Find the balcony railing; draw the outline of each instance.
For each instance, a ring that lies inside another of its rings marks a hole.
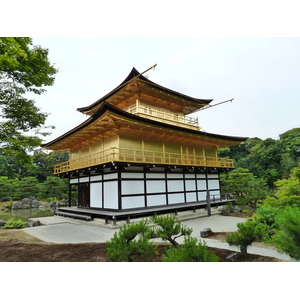
[[[206,156],[172,153],[168,153],[155,151],[118,148],[114,147],[109,149],[99,152],[71,160],[54,166],[54,174],[58,174],[74,170],[97,165],[113,161],[121,162],[138,163],[161,164],[207,167],[211,167],[234,168],[234,160],[232,159],[219,158]]]
[[[151,107],[137,105],[133,107],[130,107],[127,111],[127,112],[158,121],[183,127],[198,130],[200,130],[198,118],[194,118],[182,115],[178,115],[174,113],[171,113],[163,111],[157,110]]]

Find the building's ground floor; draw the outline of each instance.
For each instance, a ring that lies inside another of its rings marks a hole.
[[[220,186],[220,172],[227,171],[224,169],[187,166],[126,164],[126,163],[111,162],[111,163],[82,170],[77,170],[68,174],[70,185],[70,206],[72,201],[72,195],[76,191],[78,198],[77,208],[91,209],[105,212],[130,212],[132,215],[135,211],[148,210],[152,212],[176,208],[180,210],[185,208],[189,209],[192,207],[205,206],[208,200],[214,204],[228,200],[228,195],[221,197]]]

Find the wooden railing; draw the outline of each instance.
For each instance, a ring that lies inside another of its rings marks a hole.
[[[127,111],[127,112],[148,118],[156,120],[162,122],[179,126],[189,128],[200,130],[198,118],[193,118],[188,116],[182,115],[178,115],[174,113],[171,113],[163,111],[157,110],[151,107],[139,106],[133,106],[135,107],[130,107]]]
[[[234,168],[234,160],[232,159],[219,158],[206,156],[193,155],[174,153],[168,153],[155,151],[120,148],[113,147],[109,149],[65,162],[60,164],[54,165],[54,174],[57,174],[69,171],[101,164],[113,161],[138,163],[161,164],[177,165],[196,166],[213,167]]]

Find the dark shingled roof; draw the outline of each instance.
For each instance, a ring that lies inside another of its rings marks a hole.
[[[87,112],[92,109],[96,106],[100,104],[119,91],[128,83],[132,80],[136,79],[144,83],[153,87],[154,88],[159,89],[168,93],[175,96],[183,98],[184,100],[193,102],[196,104],[208,105],[213,99],[199,99],[188,96],[167,88],[157,84],[151,81],[138,72],[135,68],[132,68],[131,72],[129,74],[123,82],[113,90],[92,104],[88,106],[80,108],[77,108],[77,111],[84,113]]]
[[[180,127],[173,125],[145,118],[129,113],[114,106],[104,101],[101,105],[99,109],[88,119],[76,127],[57,138],[50,142],[40,145],[46,149],[68,137],[77,132],[83,129],[95,121],[107,111],[112,112],[130,119],[166,128],[183,132],[189,133],[200,136],[204,136],[208,138],[215,138],[224,140],[233,141],[238,142],[236,143],[242,142],[248,139],[247,137],[239,137],[222,135],[205,132],[186,128]]]

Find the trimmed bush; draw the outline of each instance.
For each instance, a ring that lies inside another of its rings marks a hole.
[[[226,239],[227,243],[231,246],[235,246],[239,247],[242,255],[246,256],[247,254],[247,248],[255,241],[261,240],[265,232],[265,226],[262,224],[256,224],[250,219],[249,218],[246,222],[237,224],[238,230],[239,231],[228,235],[226,235]]]
[[[171,243],[173,247],[177,248],[180,244],[175,240],[178,238],[182,236],[190,235],[191,234],[193,230],[179,223],[176,218],[174,214],[169,214],[167,215],[158,216],[154,216],[150,219],[156,225],[154,228],[154,236],[163,240]]]
[[[279,227],[278,233],[274,236],[273,240],[278,249],[283,252],[287,254],[292,258],[296,260],[300,260],[300,209],[295,205],[292,207],[286,207],[276,218],[276,222]]]
[[[172,247],[165,252],[167,253],[163,255],[163,261],[166,262],[218,262],[220,259],[216,254],[208,249],[207,245],[196,238],[187,235],[184,239],[184,243],[177,248]]]
[[[148,226],[147,221],[142,220],[139,223],[127,225],[124,225],[119,231],[115,233],[113,237],[107,244],[107,255],[111,261],[133,261],[134,256],[138,258],[143,261],[147,261],[150,257],[150,256],[154,255],[157,248],[150,240],[152,236],[152,229]]]

